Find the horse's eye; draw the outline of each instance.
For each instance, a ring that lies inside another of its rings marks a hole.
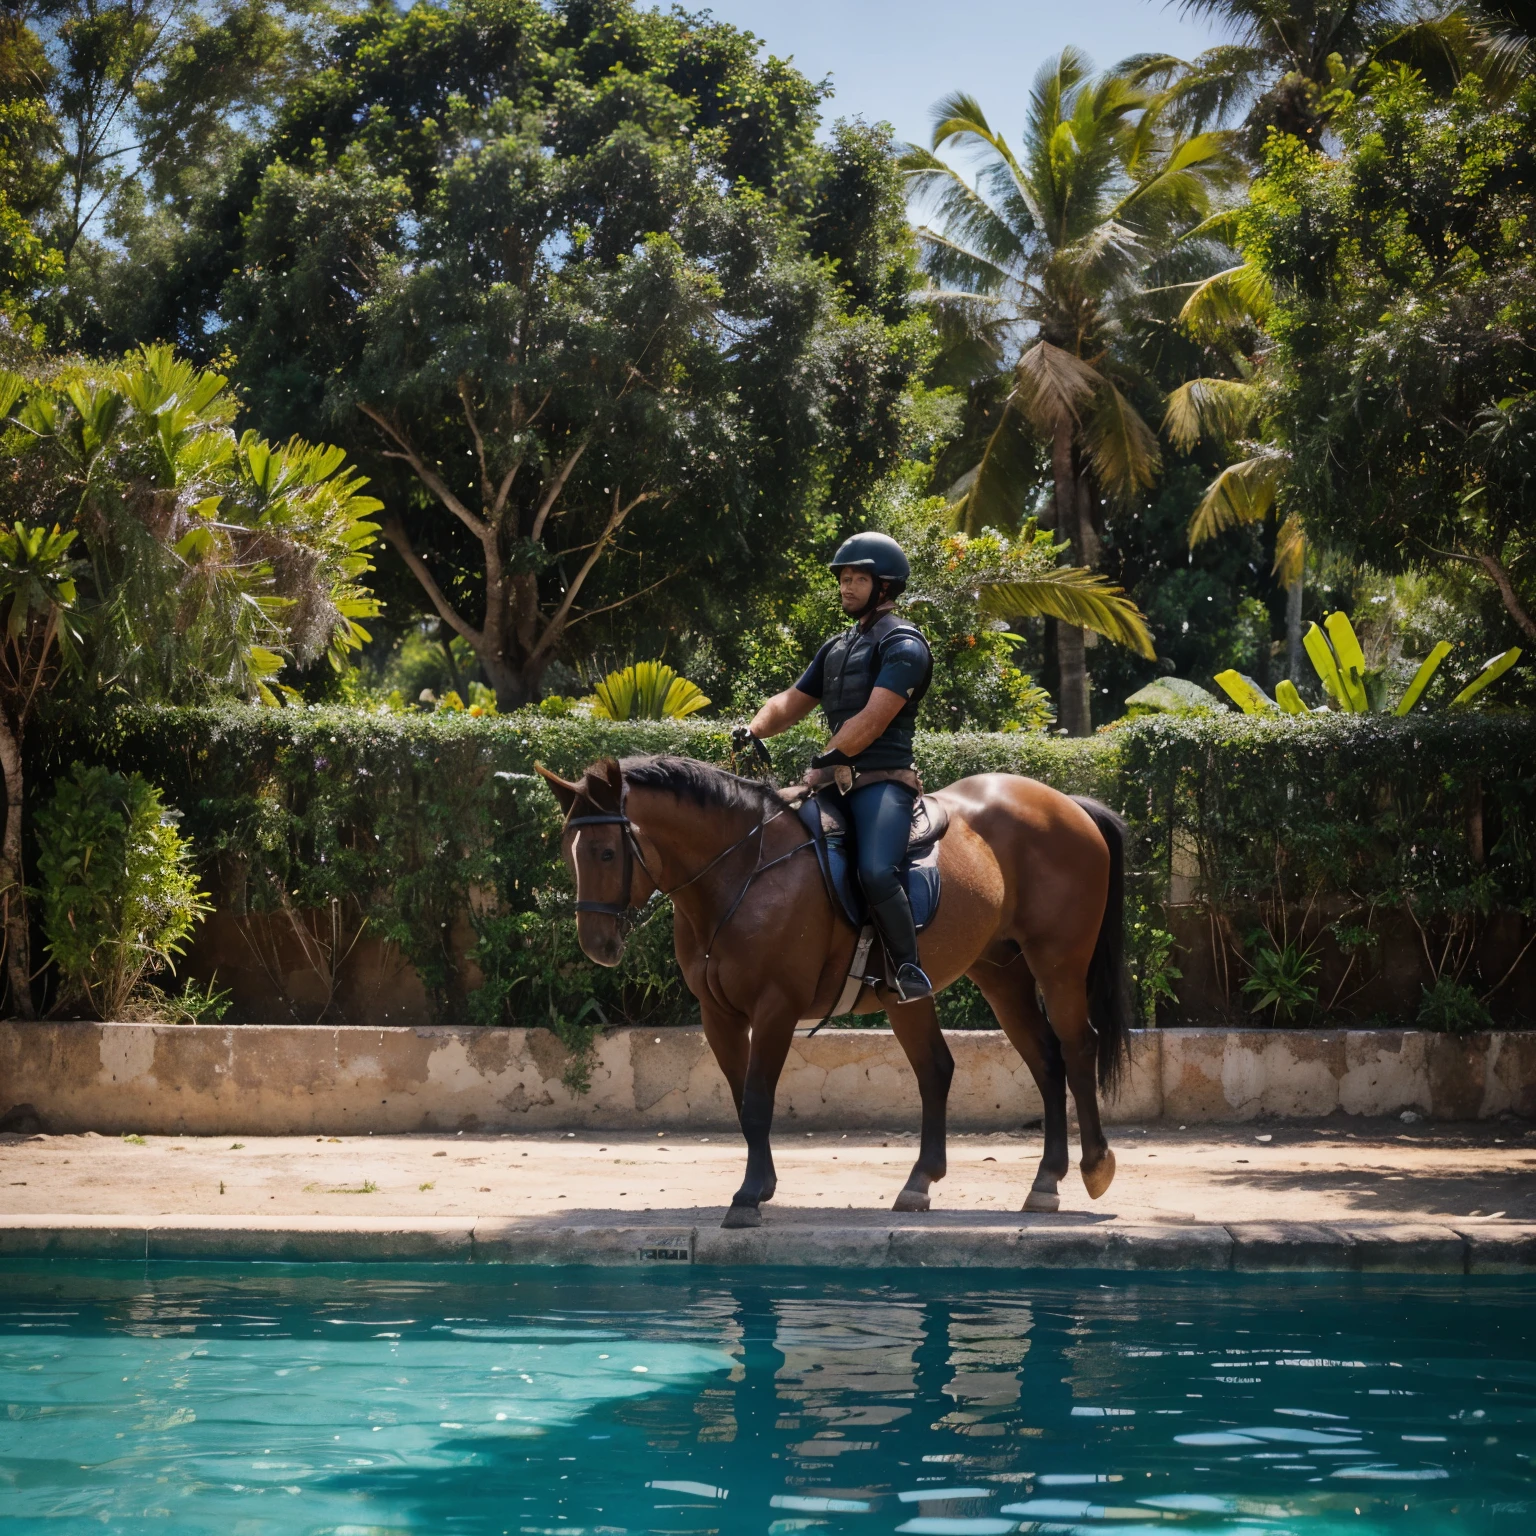
[[[605,849],[601,851],[600,857],[602,862],[611,862],[614,857],[614,853],[612,849]]]

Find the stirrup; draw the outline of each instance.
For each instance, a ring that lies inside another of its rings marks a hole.
[[[895,987],[899,1001],[904,1003],[933,995],[934,990],[930,980],[920,966],[914,962],[906,962],[897,967],[895,978]]]

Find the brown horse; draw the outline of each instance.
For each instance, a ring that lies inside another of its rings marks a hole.
[[[625,914],[659,890],[673,900],[676,956],[687,984],[699,1002],[705,1035],[729,1084],[748,1149],[747,1171],[723,1225],[754,1226],[777,1185],[769,1140],[776,1086],[799,1020],[825,1016],[842,989],[857,938],[827,893],[804,827],[774,789],[691,760],[663,756],[599,761],[572,783],[538,767],[567,814],[562,849],[575,877],[580,947],[594,962],[613,967],[623,957]],[[961,780],[937,794],[950,812],[950,829],[940,845],[942,895],[936,919],[921,938],[921,961],[938,989],[966,974],[976,983],[1037,1082],[1044,1102],[1044,1152],[1024,1210],[1058,1210],[1058,1183],[1070,1168],[1065,1090],[1070,1085],[1078,1109],[1082,1179],[1092,1199],[1109,1188],[1116,1166],[1101,1125],[1096,1088],[1112,1086],[1123,1062],[1131,1011],[1123,958],[1124,823],[1105,807],[1019,776],[986,773]],[[954,1065],[930,997],[901,1005],[883,988],[862,994],[856,1012],[884,1010],[918,1080],[923,1111],[920,1153],[894,1209],[927,1210],[930,1185],[946,1173],[945,1112]]]

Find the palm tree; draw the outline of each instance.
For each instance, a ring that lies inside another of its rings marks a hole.
[[[1186,110],[1209,122],[1244,108],[1247,148],[1257,158],[1271,127],[1313,145],[1319,141],[1342,95],[1371,63],[1406,63],[1433,80],[1452,81],[1502,40],[1507,64],[1514,66],[1518,45],[1514,37],[1494,38],[1507,29],[1473,17],[1460,5],[1427,12],[1419,0],[1182,0],[1183,14],[1224,24],[1235,34],[1232,40],[1205,51],[1194,60],[1175,88]],[[1485,12],[1508,9],[1497,4],[1478,7]]]
[[[953,511],[968,532],[997,521],[1009,525],[1022,438],[1033,434],[1049,445],[1054,496],[1040,519],[1068,541],[1076,565],[1092,571],[1100,549],[1096,521],[1106,497],[1126,503],[1153,483],[1161,467],[1158,439],[1132,401],[1141,381],[1124,340],[1157,264],[1211,212],[1213,198],[1234,180],[1239,168],[1227,135],[1168,126],[1159,89],[1174,61],[1146,58],[1095,77],[1085,55],[1070,47],[1035,77],[1019,154],[992,128],[975,98],[958,92],[937,104],[931,149],[909,146],[902,160],[915,201],[931,205],[935,221],[917,229],[932,286],[927,297],[942,325],[984,339],[1012,379],[1008,398]],[[1081,621],[1059,624],[1060,716],[1070,735],[1087,735],[1092,727]],[[983,166],[974,184],[937,154],[949,144],[980,153]]]

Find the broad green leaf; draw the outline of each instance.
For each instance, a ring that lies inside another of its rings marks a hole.
[[[1347,616],[1339,610],[1325,617],[1324,624],[1338,667],[1339,675],[1347,696],[1350,709],[1356,713],[1368,713],[1370,708],[1364,681],[1366,666],[1363,650]]]
[[[1308,628],[1303,638],[1304,647],[1325,689],[1340,709],[1346,712],[1354,712],[1334,654],[1322,630],[1313,622]]]
[[[707,707],[711,701],[697,686],[663,663],[647,660],[613,672],[596,685],[590,700],[595,716],[615,720],[646,719],[683,719]]]
[[[1500,655],[1490,659],[1478,674],[1451,702],[1449,708],[1464,707],[1479,695],[1489,686],[1517,663],[1523,653],[1520,647],[1513,647]]]
[[[1278,712],[1276,705],[1251,678],[1239,673],[1234,668],[1215,675],[1214,681],[1227,693],[1245,714],[1270,714]]]
[[[1275,696],[1276,705],[1284,712],[1293,715],[1305,715],[1310,713],[1307,706],[1293,683],[1290,679],[1283,679],[1276,685]]]
[[[1420,666],[1408,688],[1394,710],[1395,716],[1406,716],[1419,702],[1439,667],[1452,648],[1449,642],[1441,641],[1434,646],[1429,655]]]

